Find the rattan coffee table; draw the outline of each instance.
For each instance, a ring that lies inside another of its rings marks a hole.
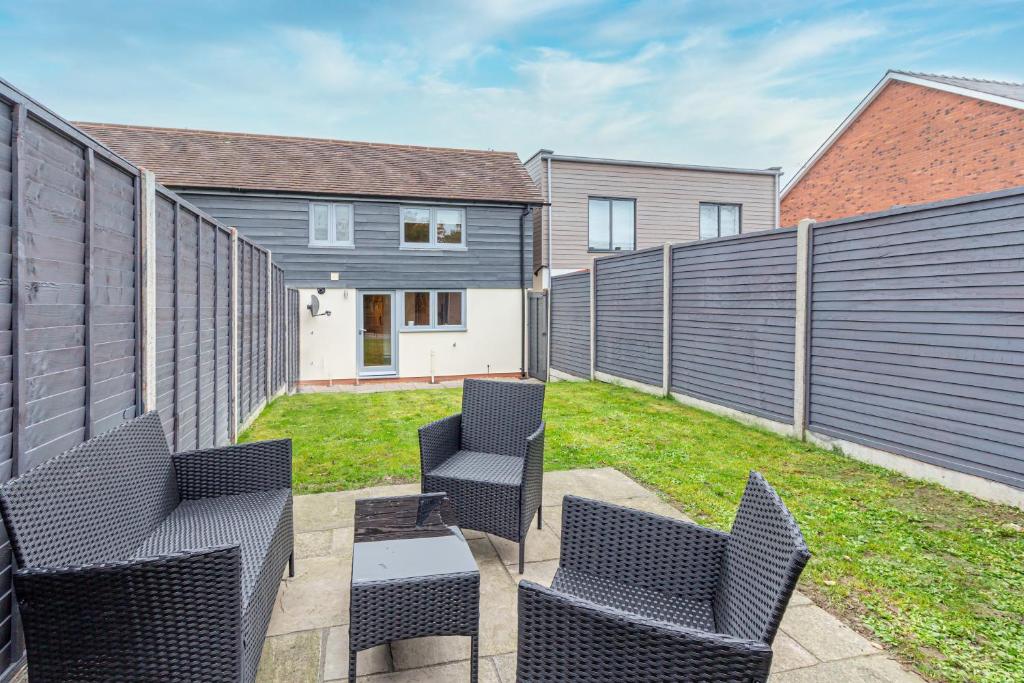
[[[356,502],[350,602],[349,680],[356,680],[356,658],[358,651],[404,639],[431,636],[459,635],[471,637],[471,681],[476,682],[478,673],[479,571],[466,541],[457,525],[452,507],[443,493],[360,500]]]

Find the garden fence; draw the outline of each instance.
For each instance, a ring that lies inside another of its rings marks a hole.
[[[837,445],[854,454],[858,448],[903,456],[948,472],[972,475],[1006,486],[998,500],[1021,500],[1013,490],[1024,488],[1024,220],[1024,187],[816,224],[677,245],[596,259],[592,271],[555,276],[550,283],[552,376],[578,377],[617,382],[753,421],[785,433]]]
[[[178,450],[229,444],[268,400],[294,383],[298,365],[298,303],[268,253],[154,181],[152,174],[129,163],[0,79],[0,480],[8,479],[149,409],[159,411],[171,447]],[[11,548],[0,528],[0,672],[5,680],[24,658],[24,647],[12,592]]]

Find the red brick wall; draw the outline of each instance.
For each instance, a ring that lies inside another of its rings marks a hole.
[[[1024,185],[1024,111],[904,82],[890,82],[781,201],[781,226],[792,225],[807,216],[820,221],[890,208]]]

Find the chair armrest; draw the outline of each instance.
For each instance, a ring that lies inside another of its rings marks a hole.
[[[522,581],[518,591],[518,609],[519,619],[517,681],[524,683],[558,680],[612,681],[634,683],[653,681],[766,681],[772,658],[772,649],[765,644],[697,630],[629,614],[564,594],[528,581]]]
[[[15,587],[31,655],[34,678],[41,680],[237,680],[241,674],[242,628],[241,551],[237,545],[85,566],[22,569],[15,573]]]
[[[563,500],[560,566],[656,590],[663,593],[695,599],[711,599],[716,589],[729,536],[723,532],[705,528],[688,522],[604,502],[567,495]]]
[[[529,525],[534,513],[541,504],[542,500],[544,461],[544,443],[546,426],[543,420],[537,430],[527,438],[527,447],[523,465],[522,488],[522,527],[524,531]]]
[[[461,412],[436,421],[419,428],[418,432],[420,445],[421,475],[425,475],[442,464],[460,448],[461,442]]]
[[[178,486],[179,494],[182,499],[194,499],[270,490],[292,487],[292,444],[290,439],[246,443],[224,447],[180,452],[172,455]]]

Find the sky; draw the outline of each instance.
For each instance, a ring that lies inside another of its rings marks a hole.
[[[789,178],[890,68],[1024,82],[1024,0],[975,2],[805,2],[510,0],[287,2],[209,0],[194,2],[0,0],[0,76],[68,119],[514,151],[525,159],[542,147],[563,154],[753,168],[781,166]]]

